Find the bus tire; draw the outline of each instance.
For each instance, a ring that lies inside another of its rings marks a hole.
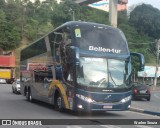
[[[32,93],[30,87],[26,92],[26,97],[27,101],[32,102],[33,102]]]
[[[56,98],[55,99],[55,107],[57,110],[62,112],[63,110],[63,99],[61,95],[62,94],[57,94]]]
[[[27,100],[29,101],[29,97],[28,99],[29,95],[28,97],[28,91],[26,89],[25,95]]]
[[[29,89],[28,94],[28,100],[29,102],[33,102],[32,93],[31,89]]]

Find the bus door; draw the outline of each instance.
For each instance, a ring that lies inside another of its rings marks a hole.
[[[71,111],[74,107],[73,108],[74,102],[74,97],[73,99],[74,95],[75,79],[76,78],[75,75],[75,54],[73,49],[69,46],[65,46],[65,53],[62,54],[62,59],[63,57],[62,61],[63,73],[63,83],[65,84],[66,88],[67,98],[68,96],[69,109],[71,109]]]
[[[55,71],[56,80],[58,80],[62,83],[61,84],[65,90],[69,103],[69,108],[71,109],[73,108],[73,104],[74,88],[75,82],[74,77],[75,79],[74,66],[74,50],[70,47],[72,47],[72,43],[69,31],[61,30],[61,34],[57,32],[54,33],[54,48],[52,48],[53,58],[54,65]],[[61,39],[60,37],[61,35]],[[51,37],[50,38],[51,40]]]
[[[75,68],[74,70],[75,66],[74,67],[75,63],[75,52],[74,52],[75,50],[73,49],[71,37],[69,31],[65,31],[62,35],[63,39],[61,40],[63,40],[61,44],[59,45],[60,55],[60,64],[62,68],[61,67],[62,76],[61,76],[56,73],[57,76],[60,76],[61,80],[63,85],[66,90],[66,94],[68,99],[69,105],[69,109],[73,110],[73,103],[74,105],[73,100],[74,93],[75,79]]]
[[[55,32],[54,34],[55,34],[54,42],[53,55],[53,59],[55,70],[56,79],[59,80],[64,80],[66,82],[72,81],[71,75],[73,74],[71,72],[74,59],[73,57],[74,55],[72,51],[74,50],[69,47],[72,45],[71,41],[71,37],[67,36],[70,35],[69,32],[66,31],[62,33]]]

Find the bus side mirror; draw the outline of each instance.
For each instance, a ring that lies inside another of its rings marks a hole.
[[[145,61],[143,54],[139,53],[130,53],[131,56],[134,56],[138,58],[140,66],[139,64],[139,71],[144,71]]]
[[[127,76],[128,74],[128,66],[129,65],[125,64],[125,70]]]

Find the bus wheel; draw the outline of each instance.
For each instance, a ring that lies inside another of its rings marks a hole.
[[[31,102],[33,102],[32,94],[30,88],[26,93],[26,99]]]
[[[57,110],[59,111],[63,111],[63,109],[62,100],[63,100],[61,95],[59,93],[58,96],[56,98],[56,104],[55,105]]]
[[[33,102],[32,94],[31,90],[29,90],[28,95],[28,101]]]
[[[26,90],[25,95],[27,100],[29,100],[29,97],[28,99],[29,96],[28,97],[29,94],[28,90],[27,92]]]

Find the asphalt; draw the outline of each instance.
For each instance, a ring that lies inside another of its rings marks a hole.
[[[153,110],[148,110],[134,107],[131,107],[130,110],[131,111],[143,113],[157,116],[160,116],[160,112],[157,112]]]
[[[160,107],[158,106],[152,106],[146,105],[142,105],[133,101],[131,105],[130,111],[132,111],[142,113],[153,115],[158,116],[160,116]],[[150,88],[151,92],[154,91],[160,92],[160,87],[152,87]]]
[[[153,106],[141,105],[135,102],[132,102],[131,106],[130,111],[138,112],[148,114],[158,116],[160,116],[160,107],[158,106]],[[152,87],[150,88],[151,92],[154,91],[160,92],[160,87]]]

